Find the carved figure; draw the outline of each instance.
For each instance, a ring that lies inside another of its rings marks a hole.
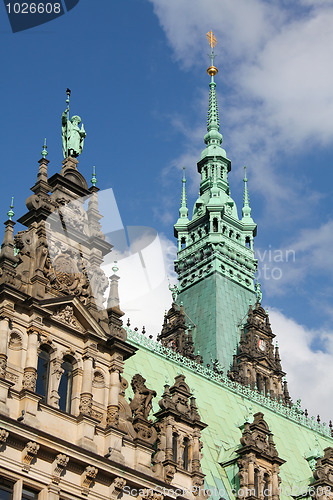
[[[65,159],[67,156],[78,157],[82,152],[84,143],[84,139],[86,135],[83,124],[82,125],[80,130],[79,125],[81,122],[81,118],[75,115],[70,120],[68,119],[67,110],[62,114],[62,130],[63,152]]]
[[[149,414],[152,408],[152,398],[156,396],[156,391],[149,389],[145,386],[146,379],[145,379],[139,374],[135,374],[132,379],[131,384],[134,393],[134,397],[130,404],[130,407],[135,417],[139,416],[143,416],[143,418],[148,419]]]

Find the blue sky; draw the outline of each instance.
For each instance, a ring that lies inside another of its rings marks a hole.
[[[50,175],[60,170],[62,158],[61,137],[61,115],[65,108],[66,88],[72,89],[71,113],[81,116],[88,136],[78,168],[89,180],[95,164],[100,189],[113,188],[124,225],[152,227],[163,234],[163,246],[172,254],[173,224],[177,219],[180,198],[182,167],[186,166],[189,207],[191,211],[199,185],[196,163],[203,148],[208,98],[208,45],[204,35],[212,28],[218,40],[216,63],[220,71],[216,79],[224,146],[233,165],[229,178],[232,196],[241,210],[243,165],[247,164],[252,215],[258,224],[257,255],[270,270],[261,281],[264,294],[263,305],[270,309],[273,326],[280,339],[283,365],[289,374],[290,390],[295,399],[301,395],[305,406],[316,408],[329,419],[327,408],[321,401],[333,392],[333,388],[322,387],[323,367],[333,363],[333,300],[333,219],[332,215],[333,97],[333,72],[331,63],[333,0],[287,0],[272,2],[260,0],[81,0],[79,4],[65,15],[47,24],[16,34],[11,32],[4,5],[0,4],[0,34],[2,54],[1,104],[2,130],[0,138],[2,173],[0,207],[5,221],[11,195],[15,196],[15,218],[25,213],[25,202],[35,181],[43,140],[47,137]],[[168,308],[169,294],[161,309]]]

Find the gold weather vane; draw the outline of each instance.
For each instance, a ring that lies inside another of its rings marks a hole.
[[[213,78],[218,72],[218,70],[214,65],[214,58],[215,56],[213,48],[217,45],[217,41],[215,36],[211,29],[211,31],[206,34],[207,39],[210,45],[211,49],[210,57],[211,61],[211,66],[207,69],[207,73],[212,77],[212,82],[214,81]]]
[[[217,42],[216,38],[212,31],[212,30],[206,34],[207,39],[212,49],[216,46]]]

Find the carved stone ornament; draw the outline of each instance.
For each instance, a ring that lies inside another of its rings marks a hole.
[[[26,368],[24,371],[23,379],[22,384],[23,389],[32,391],[33,393],[35,390],[36,384],[37,374],[36,370],[33,368]]]
[[[22,456],[23,470],[30,470],[30,466],[32,461],[36,456],[40,447],[40,445],[35,442],[29,441],[22,452]]]
[[[4,378],[6,377],[7,361],[6,357],[2,355],[1,357],[0,355],[0,378]]]
[[[333,487],[333,447],[329,447],[325,448],[323,457],[318,459],[313,474],[315,480],[318,485],[325,485]]]
[[[164,470],[164,481],[169,484],[171,483],[173,479],[176,472],[176,467],[170,464],[168,466],[167,464]]]
[[[92,395],[90,394],[81,394],[80,401],[79,409],[80,413],[86,415],[90,416],[92,412]]]
[[[60,477],[66,468],[69,460],[68,456],[64,454],[58,454],[55,459],[53,463],[53,471],[52,482],[58,484],[60,481]]]
[[[119,407],[116,405],[109,405],[107,408],[107,424],[108,426],[112,425],[114,426],[118,426],[119,420]]]
[[[74,315],[74,311],[72,306],[68,305],[61,309],[56,312],[53,316],[53,318],[62,322],[63,323],[73,327],[75,329],[83,332],[84,330],[80,324],[76,319]]]
[[[156,391],[147,388],[145,384],[146,380],[139,374],[135,374],[132,379],[131,384],[134,393],[134,397],[130,404],[131,409],[134,417],[141,416],[148,421],[149,414],[152,408],[152,400],[156,395]]]
[[[164,500],[164,495],[161,493],[155,492],[151,489],[150,488],[148,489],[143,489],[142,493],[140,494],[139,498],[143,500]]]
[[[3,428],[0,428],[0,443],[4,444],[6,441],[9,435],[9,432]]]
[[[87,466],[82,476],[81,484],[83,489],[82,493],[87,495],[88,493],[88,489],[90,488],[94,481],[98,473],[98,469],[96,467],[92,466]]]
[[[117,500],[122,492],[126,484],[126,480],[124,478],[116,477],[110,486],[110,496],[111,500]]]

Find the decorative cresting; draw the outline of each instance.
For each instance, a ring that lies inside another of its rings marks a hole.
[[[231,169],[231,163],[222,147],[223,138],[221,133],[215,81],[214,78],[218,71],[214,65],[216,38],[210,31],[207,35],[211,48],[211,64],[207,71],[210,76],[207,132],[204,137],[205,147],[197,164],[198,171],[201,176],[199,196],[194,205],[192,219],[189,219],[186,200],[185,173],[183,173],[181,203],[178,219],[174,227],[174,233],[178,243],[178,251],[175,267],[179,280],[179,292],[178,303],[182,302],[196,328],[193,332],[193,339],[196,351],[200,351],[205,364],[217,359],[226,371],[231,368],[233,352],[238,342],[237,325],[247,313],[248,305],[255,302],[254,291],[254,273],[257,268],[257,262],[254,257],[253,244],[257,226],[251,217],[246,175],[243,216],[239,219],[236,205],[230,194],[228,175]]]
[[[134,396],[130,403],[130,407],[133,417],[133,427],[136,433],[135,442],[144,444],[153,445],[156,440],[156,431],[153,426],[153,422],[148,418],[152,408],[152,400],[156,395],[156,391],[147,388],[145,384],[146,380],[139,374],[135,374],[132,379],[131,384]]]
[[[197,408],[195,399],[192,395],[183,375],[177,375],[173,386],[165,385],[162,398],[159,402],[160,409],[155,415],[156,419],[155,426],[157,430],[157,450],[153,457],[153,470],[157,476],[162,478],[170,484],[174,479],[178,482],[183,480],[182,484],[200,496],[204,496],[204,475],[201,469],[201,432],[207,425],[202,422]],[[191,485],[185,484],[189,475],[191,479]],[[185,474],[185,478],[180,479],[179,474]]]
[[[196,359],[199,357],[194,354],[194,348],[191,329],[190,331],[186,325],[186,318],[184,312],[183,305],[178,306],[178,303],[173,302],[171,307],[165,315],[161,332],[156,339],[161,342],[161,344],[168,347],[174,351],[183,355],[191,359]]]
[[[242,436],[240,440],[242,446],[236,452],[239,456],[237,462],[239,469],[238,474],[240,485],[237,495],[238,498],[251,498],[273,500],[279,500],[279,486],[280,482],[279,471],[279,467],[286,461],[279,457],[272,435],[262,413],[259,412],[254,415],[254,419],[252,423],[246,422],[244,426]]]
[[[313,472],[314,481],[310,483],[308,490],[313,498],[317,500],[326,499],[332,498],[333,492],[333,447],[328,447],[324,449],[324,456],[318,459]]]
[[[260,392],[266,396],[280,400],[287,405],[291,404],[290,396],[288,392],[287,383],[282,381],[285,374],[282,369],[278,346],[273,347],[273,340],[275,336],[272,332],[268,314],[262,307],[258,300],[253,308],[250,304],[247,320],[242,329],[238,351],[234,356],[232,369],[228,373],[229,378]]]

